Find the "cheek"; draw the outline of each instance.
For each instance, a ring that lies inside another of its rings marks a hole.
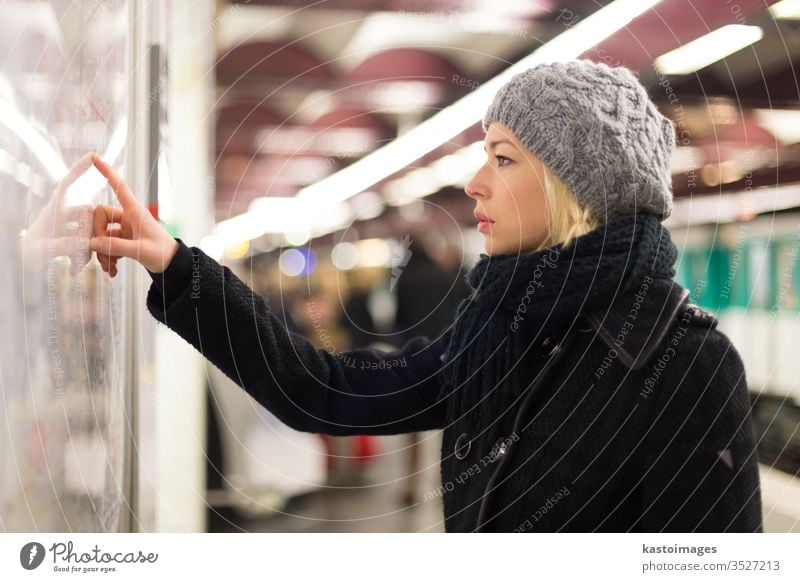
[[[512,211],[510,215],[512,219],[504,230],[504,240],[509,239],[514,244],[520,244],[524,247],[529,247],[533,248],[539,245],[548,235],[548,218],[546,212],[545,196],[543,192],[528,190],[525,194],[511,201]]]
[[[522,227],[523,231],[532,229],[537,230],[547,227],[546,199],[544,193],[536,188],[528,187],[522,195],[515,196],[513,201],[515,222]]]

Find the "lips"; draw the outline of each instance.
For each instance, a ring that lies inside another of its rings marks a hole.
[[[475,209],[474,214],[475,217],[479,222],[494,223],[494,220],[493,220],[483,213]]]
[[[486,215],[476,209],[474,212],[474,215],[478,221],[477,228],[479,232],[484,232],[491,231],[491,224],[495,222]]]

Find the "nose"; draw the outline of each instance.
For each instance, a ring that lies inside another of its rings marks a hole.
[[[485,163],[475,174],[466,185],[464,189],[467,196],[476,200],[485,197],[487,193],[485,181],[482,178],[483,171],[486,167]]]

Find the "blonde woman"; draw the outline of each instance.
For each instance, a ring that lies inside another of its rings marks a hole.
[[[740,358],[712,315],[688,303],[688,293],[673,281],[677,251],[662,223],[672,210],[670,158],[674,148],[674,127],[656,108],[630,70],[582,61],[541,65],[517,75],[497,93],[484,118],[486,161],[464,190],[472,200],[486,251],[465,278],[474,292],[459,306],[452,326],[439,338],[417,337],[397,351],[354,350],[336,355],[314,348],[306,339],[288,332],[263,301],[230,272],[202,252],[170,237],[137,201],[113,170],[98,158],[94,164],[108,178],[123,208],[97,207],[93,248],[112,277],[119,257],[136,258],[154,277],[146,303],[151,313],[192,344],[265,407],[295,429],[332,435],[390,434],[443,428],[440,487],[424,497],[443,496],[446,532],[494,531],[762,531],[760,491],[744,370]]]

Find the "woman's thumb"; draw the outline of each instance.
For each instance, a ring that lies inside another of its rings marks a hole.
[[[135,241],[117,237],[95,237],[90,240],[90,248],[97,253],[114,257],[125,257],[137,259],[141,252],[139,241]]]

